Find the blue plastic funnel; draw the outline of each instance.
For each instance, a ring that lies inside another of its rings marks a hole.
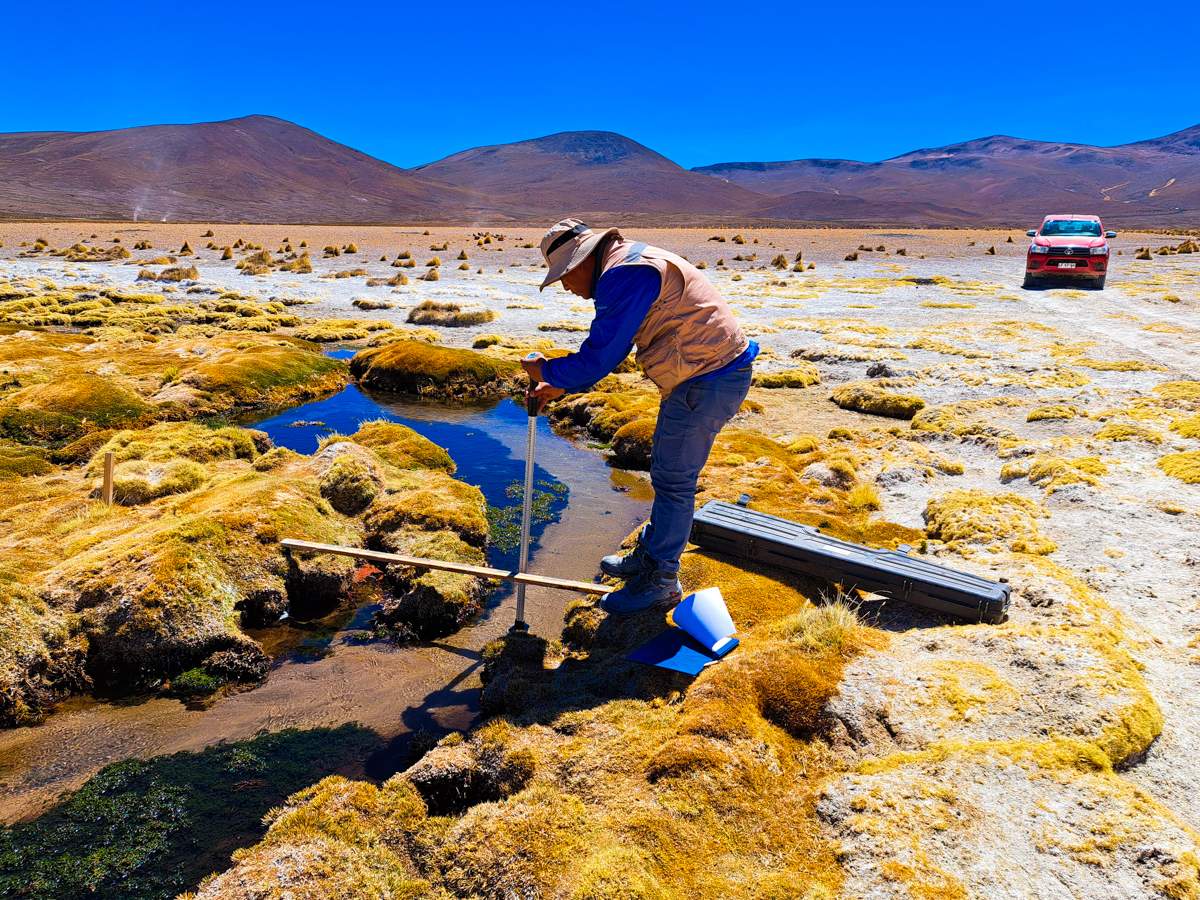
[[[736,630],[719,588],[713,587],[693,593],[682,600],[671,613],[675,624],[713,653],[720,656],[738,643],[732,636]]]

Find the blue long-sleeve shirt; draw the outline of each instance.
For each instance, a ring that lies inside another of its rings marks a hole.
[[[595,315],[587,338],[579,351],[544,363],[541,374],[546,382],[569,393],[583,392],[607,375],[628,355],[633,345],[633,338],[661,291],[661,275],[651,266],[637,265],[616,267],[603,273],[594,290]],[[752,341],[746,351],[736,360],[716,371],[699,376],[696,380],[705,380],[749,364],[758,355],[758,345]]]
[[[591,324],[589,336],[577,352],[546,362],[542,370],[543,379],[553,386],[574,394],[586,390],[613,370],[630,352],[633,338],[661,289],[661,276],[653,267],[637,265],[613,268],[603,273],[598,281],[594,295],[595,316]]]

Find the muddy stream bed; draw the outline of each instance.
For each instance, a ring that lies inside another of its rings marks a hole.
[[[440,640],[402,645],[366,639],[374,610],[371,606],[318,611],[308,622],[286,619],[272,628],[250,632],[275,658],[269,680],[257,688],[197,704],[159,695],[107,699],[79,698],[63,703],[43,724],[0,732],[0,819],[9,823],[37,818],[111,762],[207,749],[220,743],[244,741],[286,729],[336,728],[353,724],[355,733],[368,739],[331,738],[321,766],[348,776],[383,779],[402,768],[412,733],[422,728],[437,734],[468,728],[477,720],[481,648],[512,626],[516,596],[507,584],[495,592],[485,612],[459,631]],[[480,487],[491,507],[520,506],[510,487],[523,478],[527,422],[525,410],[510,400],[482,405],[434,403],[366,393],[351,385],[338,395],[245,424],[266,431],[277,444],[310,454],[329,432],[354,433],[359,422],[382,417],[405,423],[449,451],[458,466],[456,477]],[[544,417],[538,423],[535,482],[547,493],[549,520],[535,526],[531,555],[531,571],[590,582],[597,573],[599,557],[609,552],[649,514],[650,489],[642,479],[609,467],[603,457],[553,433]],[[575,594],[532,588],[527,590],[526,618],[533,632],[552,638],[561,632],[563,610]],[[516,568],[516,548],[495,546],[488,552],[490,565]]]

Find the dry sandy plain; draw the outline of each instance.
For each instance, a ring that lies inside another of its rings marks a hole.
[[[1011,581],[1014,606],[1007,624],[895,628],[889,647],[860,657],[847,668],[834,708],[849,734],[842,749],[856,765],[824,787],[818,815],[838,851],[844,897],[1195,897],[1200,801],[1200,463],[1200,426],[1200,255],[1160,255],[1138,262],[1134,249],[1178,245],[1179,237],[1125,233],[1116,238],[1107,289],[1020,287],[1027,238],[1011,231],[744,230],[740,246],[729,229],[626,229],[626,234],[700,261],[762,348],[759,372],[793,368],[797,355],[816,363],[822,383],[805,389],[752,390],[763,411],[742,414],[737,422],[786,444],[842,426],[865,436],[857,478],[880,492],[879,517],[929,533],[928,551],[947,564]],[[587,304],[555,288],[539,294],[540,266],[538,228],[510,228],[502,239],[480,247],[470,229],[215,225],[186,225],[0,224],[0,279],[48,278],[59,284],[132,284],[144,261],[191,243],[202,286],[270,299],[294,296],[315,302],[292,310],[311,318],[385,318],[404,328],[408,309],[427,299],[493,309],[499,318],[476,328],[439,329],[446,345],[468,347],[478,334],[552,338],[559,346],[578,347],[590,318]],[[862,380],[880,362],[887,389],[923,398],[927,407],[914,423],[844,410],[828,399],[839,384]],[[226,245],[242,237],[269,249],[306,240],[315,272],[245,277],[204,244]],[[55,245],[151,242],[133,261],[95,264],[18,256],[38,236]],[[1110,749],[1115,766],[1052,765],[1040,741],[1094,741]],[[440,281],[369,287],[366,279],[419,274],[442,242]],[[930,523],[931,500],[959,497],[961,507]],[[358,253],[323,259],[320,248],[354,241]],[[356,297],[391,302],[393,308],[363,312],[350,305]],[[1170,476],[1160,462],[1190,462],[1190,478]],[[403,249],[418,261],[412,270],[389,265]],[[791,272],[796,253],[816,267]],[[885,248],[845,259],[859,244]],[[784,271],[770,267],[779,252],[790,260]],[[362,268],[368,276],[333,277],[337,272]],[[559,321],[578,330],[538,330]],[[469,256],[469,270],[458,270],[460,249]]]

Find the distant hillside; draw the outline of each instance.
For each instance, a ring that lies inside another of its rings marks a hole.
[[[989,221],[980,214],[912,200],[868,200],[860,197],[819,191],[800,191],[760,201],[753,211],[755,216],[771,219],[853,225],[864,225],[892,223],[919,226],[946,226],[950,225],[979,226]]]
[[[1195,226],[1200,219],[1200,126],[1156,139],[1109,148],[1036,142],[999,136],[917,151],[877,163],[827,159],[726,163],[687,170],[637,142],[609,131],[568,132],[515,143],[475,148],[406,171],[285,121],[263,115],[220,122],[149,126],[94,133],[49,132],[0,135],[0,217],[275,222],[469,222],[550,220],[572,213],[652,221],[655,216],[696,222],[729,218],[860,225],[1034,225],[1046,212],[1098,212],[1114,226]]]
[[[642,213],[745,214],[763,199],[740,186],[718,183],[687,170],[629,138],[609,132],[587,131],[562,133],[516,143],[475,148],[411,170],[414,174],[491,196],[499,208],[523,208],[575,212],[604,211]]]
[[[459,218],[482,204],[468,192],[445,185],[432,185],[400,169],[283,120],[261,115],[219,122],[190,125],[160,125],[90,133],[49,132],[0,135],[0,217],[31,217],[271,222],[375,222]]]
[[[910,208],[915,202],[960,210],[994,223],[1035,225],[1047,212],[1095,212],[1115,224],[1195,224],[1200,213],[1200,125],[1166,137],[1108,148],[1077,144],[1036,142],[998,136],[942,147],[920,150],[877,163],[823,159],[770,162],[725,163],[692,170],[758,192],[782,197],[808,192],[853,196],[873,203]]]

